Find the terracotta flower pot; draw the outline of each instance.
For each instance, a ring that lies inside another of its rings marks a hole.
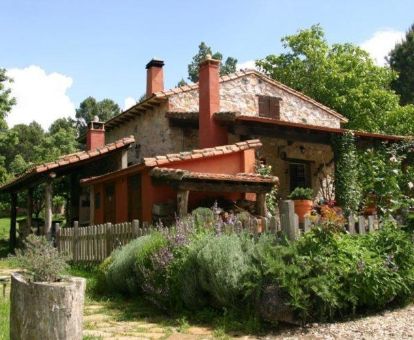
[[[310,215],[313,205],[313,201],[311,200],[294,200],[294,204],[295,212],[298,216],[300,224],[301,223],[303,223],[306,215]]]

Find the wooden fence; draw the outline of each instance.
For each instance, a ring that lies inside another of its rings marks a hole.
[[[110,255],[113,250],[128,243],[135,238],[146,235],[155,230],[166,232],[174,232],[175,228],[166,228],[150,226],[144,222],[141,226],[138,220],[130,222],[115,224],[109,223],[84,227],[79,227],[78,222],[75,222],[73,228],[56,228],[56,245],[59,251],[67,254],[70,259],[75,262],[100,262]],[[296,239],[301,233],[308,232],[318,222],[310,218],[305,218],[304,223],[300,225],[297,216],[294,212],[293,201],[283,201],[280,208],[280,220],[274,217],[268,218],[253,218],[249,220],[239,221],[233,224],[223,224],[223,228],[222,232],[231,233],[231,232],[238,233],[246,231],[252,234],[257,234],[265,232],[270,233],[279,233],[284,234],[291,240]],[[350,216],[347,221],[345,227],[348,232],[352,234],[364,234],[379,229],[379,223],[376,216],[368,216],[367,218],[363,216],[356,217]]]

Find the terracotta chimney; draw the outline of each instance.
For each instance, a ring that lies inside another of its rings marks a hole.
[[[206,59],[200,63],[199,76],[199,148],[205,148],[228,144],[228,137],[227,130],[218,124],[214,119],[214,113],[220,112],[219,73],[220,61],[213,59],[208,54]]]
[[[163,70],[164,62],[161,60],[156,59],[152,59],[146,66],[147,72],[147,85],[146,96],[149,97],[154,93],[159,91],[163,91],[164,89],[164,83]]]
[[[104,123],[99,121],[99,119],[96,115],[93,120],[88,125],[88,129],[86,139],[86,150],[89,151],[93,149],[99,148],[104,146],[105,144],[105,132]]]

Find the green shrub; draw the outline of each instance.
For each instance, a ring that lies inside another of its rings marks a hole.
[[[204,245],[197,254],[196,262],[198,274],[198,278],[201,288],[211,296],[214,304],[218,304],[221,307],[230,307],[239,305],[243,299],[249,294],[248,285],[256,273],[251,259],[251,255],[253,246],[253,242],[245,238],[232,234],[233,235],[212,236],[207,238]]]
[[[17,265],[26,270],[32,275],[33,281],[38,282],[53,282],[59,280],[60,276],[68,267],[66,261],[66,257],[61,254],[44,236],[38,236],[30,234],[24,242],[24,248],[16,250],[16,258]]]
[[[313,190],[310,188],[306,188],[298,187],[294,189],[289,196],[289,199],[296,200],[312,200],[313,198]]]
[[[107,284],[110,291],[117,292],[123,294],[129,294],[134,295],[138,293],[140,289],[140,285],[135,268],[137,258],[142,253],[142,249],[146,249],[148,243],[151,242],[151,235],[147,235],[142,237],[137,238],[121,248],[117,249],[111,254],[110,259],[105,260],[101,266],[101,269],[105,274]]]

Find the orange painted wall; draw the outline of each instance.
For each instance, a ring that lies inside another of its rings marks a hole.
[[[242,172],[254,172],[255,160],[255,154],[254,150],[246,150],[241,152],[223,155],[207,158],[194,159],[165,165],[167,167],[188,170],[198,172],[212,173],[235,174]],[[176,200],[176,191],[171,187],[167,185],[154,185],[149,174],[150,168],[143,169],[136,171],[141,172],[142,204],[142,220],[150,222],[152,219],[152,209],[153,205],[167,202],[167,200]],[[128,198],[127,175],[121,175],[115,180],[116,186],[116,223],[124,222],[128,220]],[[223,193],[191,192],[189,198],[189,207],[194,208],[199,201],[208,198],[220,197],[235,200],[242,198],[244,194],[236,193]],[[95,208],[95,224],[103,223],[104,193],[104,183],[95,184],[95,192],[101,192],[101,201],[100,208]],[[255,198],[255,195],[247,194],[246,199]],[[109,178],[106,183],[114,180]]]

